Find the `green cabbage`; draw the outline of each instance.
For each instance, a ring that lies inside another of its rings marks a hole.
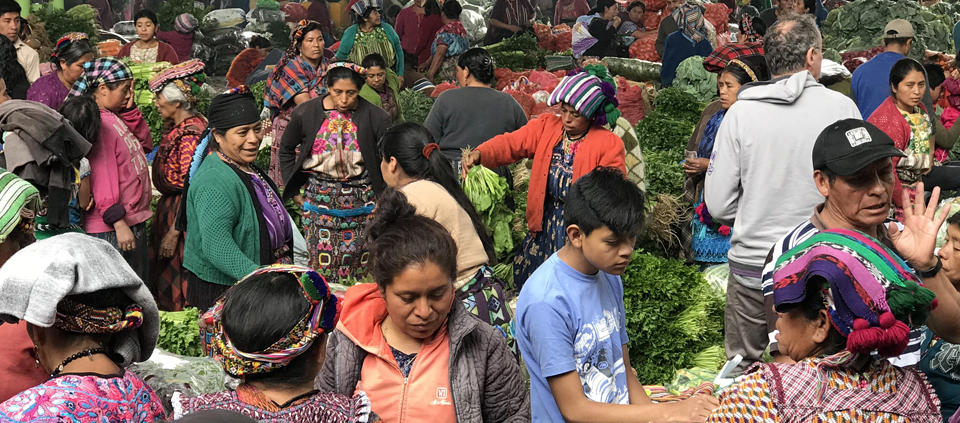
[[[718,98],[717,79],[717,74],[706,70],[703,66],[703,62],[704,58],[700,56],[693,56],[686,59],[679,64],[673,86],[682,90],[694,96],[698,102],[709,103]]]

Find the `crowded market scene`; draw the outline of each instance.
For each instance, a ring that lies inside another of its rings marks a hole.
[[[698,422],[719,423],[855,422],[960,423],[960,35],[960,0],[397,0],[0,0],[0,423],[341,423]]]

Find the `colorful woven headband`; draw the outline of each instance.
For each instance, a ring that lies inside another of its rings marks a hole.
[[[728,62],[728,64],[733,64],[738,66],[742,68],[746,72],[753,82],[759,81],[754,71],[746,64],[738,59],[733,59]]]
[[[73,32],[65,35],[58,40],[55,45],[54,52],[52,55],[54,58],[65,49],[72,43],[82,40],[89,40],[88,34],[81,32]]]
[[[304,35],[304,30],[311,24],[315,24],[319,25],[317,22],[308,20],[300,20],[297,24],[295,28],[291,33],[291,44],[295,46],[297,44],[303,39]]]
[[[324,278],[310,268],[290,265],[275,265],[258,269],[238,282],[237,286],[252,277],[268,273],[287,273],[296,277],[303,291],[304,296],[311,305],[310,311],[282,338],[264,350],[255,352],[243,352],[234,347],[223,328],[222,315],[224,297],[218,301],[213,310],[214,327],[212,344],[215,355],[229,374],[238,377],[251,374],[261,374],[285,367],[294,359],[309,349],[318,336],[333,329],[339,317],[340,304],[336,296],[332,295]]]
[[[237,94],[252,94],[252,92],[249,87],[245,85],[242,85],[237,87],[229,89],[226,91],[222,93],[222,95]]]
[[[149,87],[151,92],[158,93],[169,83],[173,83],[184,95],[190,103],[196,105],[198,101],[197,97],[207,76],[203,72],[205,67],[204,63],[198,60],[194,59],[170,67],[162,71],[149,81]]]
[[[807,284],[814,278],[824,281],[824,300],[834,327],[847,338],[847,349],[854,353],[869,353],[876,350],[884,357],[900,356],[909,341],[909,325],[916,327],[923,325],[935,303],[935,295],[922,285],[898,256],[876,240],[858,231],[843,229],[834,229],[820,232],[779,257],[774,270],[774,307],[779,312],[787,312],[803,301],[807,293]]]
[[[337,62],[333,63],[327,68],[327,72],[335,68],[346,68],[352,70],[360,75],[365,77],[367,73],[367,69],[361,66],[351,62],[346,62],[340,61],[342,62]]]
[[[57,311],[54,326],[58,328],[69,332],[98,334],[117,333],[125,330],[139,328],[143,321],[143,311],[141,307],[135,304],[128,306],[125,310],[116,307],[100,308],[91,307],[65,298],[57,306]]]

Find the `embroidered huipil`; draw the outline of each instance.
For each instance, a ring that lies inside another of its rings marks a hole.
[[[316,137],[310,156],[303,165],[303,169],[317,173],[330,179],[344,181],[361,176],[364,171],[364,163],[357,140],[357,126],[352,120],[351,113],[341,113],[335,110],[326,111],[326,117]]]

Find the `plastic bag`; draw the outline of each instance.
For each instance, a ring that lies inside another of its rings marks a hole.
[[[245,21],[245,14],[242,8],[232,8],[228,9],[224,9],[214,10],[207,14],[203,22],[211,22],[214,28],[227,28],[243,24]]]
[[[285,13],[278,10],[254,9],[247,13],[246,17],[249,22],[269,23],[276,22],[285,22]]]
[[[634,81],[641,82],[660,81],[660,71],[662,67],[661,63],[656,63],[642,60],[609,57],[602,59],[612,74],[622,76],[627,79]]]
[[[622,115],[631,125],[635,126],[644,116],[645,110],[642,95],[642,83],[632,82],[620,77],[617,81],[617,90],[616,97],[619,102],[619,109]]]
[[[431,93],[430,97],[435,98],[439,97],[439,95],[446,91],[453,89],[459,88],[458,85],[448,82],[443,82],[435,88],[433,92]]]
[[[223,45],[229,45],[231,44],[239,46],[241,42],[241,30],[234,28],[227,28],[223,29],[218,29],[208,32],[205,40],[205,44],[211,47],[217,47]]]
[[[541,89],[531,95],[534,100],[537,104],[544,103],[549,99],[551,92],[546,91]]]
[[[532,71],[530,75],[529,80],[531,83],[539,85],[541,88],[551,94],[559,84],[560,80],[557,76],[551,73],[540,71]]]
[[[112,31],[120,35],[125,35],[123,36],[132,35],[136,35],[137,32],[135,23],[132,21],[122,21],[116,23],[113,27]]]
[[[482,41],[486,35],[487,29],[487,25],[482,15],[476,11],[467,9],[464,9],[461,14],[460,19],[466,31],[468,38],[471,43],[478,43]]]

